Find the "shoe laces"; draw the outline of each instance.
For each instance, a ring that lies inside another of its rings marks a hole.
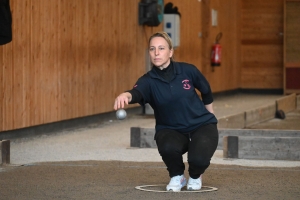
[[[199,178],[195,179],[194,179],[190,177],[189,182],[189,184],[200,184],[202,178],[202,174]]]
[[[174,185],[181,184],[181,183],[183,179],[183,177],[179,175],[178,176],[172,177],[170,181],[170,185]]]
[[[195,179],[191,178],[190,177],[189,183],[192,184],[199,184],[200,180],[200,178]]]

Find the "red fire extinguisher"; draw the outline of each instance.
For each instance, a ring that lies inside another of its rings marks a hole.
[[[221,44],[220,46],[219,42],[222,36],[222,35],[221,31],[216,37],[216,41],[214,45],[212,46],[211,57],[211,66],[221,66]]]

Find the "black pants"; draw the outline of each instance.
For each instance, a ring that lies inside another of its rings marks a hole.
[[[210,161],[217,147],[219,137],[217,128],[217,124],[209,124],[201,127],[192,132],[184,134],[173,130],[168,129],[164,129],[157,132],[155,136],[156,143],[160,154],[165,164],[166,164],[169,175],[171,177],[184,174],[185,166],[183,162],[183,155],[187,152],[189,168],[189,174],[191,178],[198,178],[202,174],[203,174],[210,164]]]

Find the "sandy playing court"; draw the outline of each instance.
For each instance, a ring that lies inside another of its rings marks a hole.
[[[249,160],[235,159],[223,159],[222,152],[217,151],[212,160],[212,164],[204,175],[203,182],[204,186],[218,187],[218,191],[197,193],[184,193],[148,192],[135,189],[136,186],[147,185],[164,185],[154,188],[162,191],[169,180],[167,171],[156,149],[138,149],[129,147],[130,141],[129,129],[134,126],[149,127],[154,126],[154,118],[147,116],[133,115],[122,121],[110,119],[95,125],[79,129],[60,132],[49,135],[44,135],[26,138],[15,139],[11,141],[11,165],[0,167],[0,199],[105,199],[194,199],[300,199],[300,161]],[[215,108],[216,116],[219,117],[263,105],[280,97],[275,95],[234,95],[215,99]],[[271,126],[280,129],[279,125],[297,128],[299,124],[299,111],[288,114],[286,121],[275,119],[258,125],[252,128],[266,128]]]

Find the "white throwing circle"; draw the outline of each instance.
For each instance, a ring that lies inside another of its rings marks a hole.
[[[163,187],[165,190],[165,185],[143,185],[141,186],[136,186],[135,189],[143,191],[152,192],[172,192],[174,191],[169,191],[157,189],[158,187]],[[182,190],[179,192],[190,193],[195,193],[210,192],[218,190],[218,188],[209,186],[201,186],[203,187],[199,190]],[[152,189],[152,188],[156,188],[156,189]]]

